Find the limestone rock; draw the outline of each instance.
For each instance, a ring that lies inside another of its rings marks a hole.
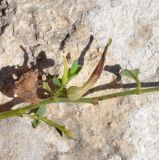
[[[140,68],[142,81],[149,82],[158,81],[159,56],[159,1],[157,0],[95,0],[90,1],[86,0],[1,0],[0,5],[1,9],[0,32],[0,104],[7,103],[5,106],[23,106],[19,100],[14,100],[11,86],[15,85],[13,80],[17,78],[31,66],[52,74],[61,74],[63,68],[62,63],[64,55],[70,53],[70,63],[81,55],[81,62],[84,66],[81,72],[70,84],[79,85],[87,79],[93,70],[100,57],[97,50],[102,51],[109,37],[112,37],[113,42],[106,60],[107,70],[114,66],[131,69],[134,68]],[[122,159],[127,160],[158,160],[159,154],[159,147],[158,143],[159,138],[158,129],[159,118],[158,105],[159,93],[152,93],[136,96],[123,97],[100,102],[94,106],[87,104],[51,104],[47,106],[47,116],[56,120],[67,127],[73,130],[76,139],[72,140],[60,136],[55,129],[42,123],[36,130],[31,127],[31,120],[27,118],[13,118],[0,121],[0,160],[82,160],[118,160]],[[111,82],[116,76],[108,71],[103,70],[102,76],[98,81],[97,86]],[[108,89],[95,92],[93,95],[99,95],[117,91],[117,89]],[[126,83],[133,82],[123,77],[121,82]],[[94,39],[90,44],[90,36],[93,35]],[[0,108],[4,106],[0,105]]]

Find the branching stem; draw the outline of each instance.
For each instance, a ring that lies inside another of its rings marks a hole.
[[[37,115],[28,114],[24,114],[24,116],[26,116],[39,121],[42,121],[47,124],[56,128],[57,129],[67,137],[69,138],[73,138],[73,134],[71,130],[65,128],[65,126],[63,126],[52,120],[48,119],[48,118]]]
[[[10,111],[0,113],[0,119],[3,119],[13,117],[20,116],[27,113],[31,110],[37,108],[41,105],[53,103],[71,103],[71,102],[76,103],[87,103],[94,104],[102,100],[110,99],[112,98],[124,96],[140,94],[152,92],[157,92],[159,91],[159,87],[152,87],[154,88],[139,89],[141,90],[136,89],[130,90],[119,92],[114,93],[101,96],[86,98],[81,98],[75,101],[72,101],[67,98],[57,98],[51,97],[47,99],[42,100],[39,104],[34,105],[32,104],[25,106],[25,107],[13,110],[8,110]]]

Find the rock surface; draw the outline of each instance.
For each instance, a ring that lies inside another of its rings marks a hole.
[[[0,34],[0,104],[6,103],[10,101],[9,105],[16,104],[21,107],[25,104],[18,104],[17,100],[13,100],[13,94],[10,89],[14,82],[12,74],[16,72],[20,75],[28,67],[34,66],[49,73],[56,74],[62,73],[62,66],[63,56],[70,52],[71,57],[70,62],[80,57],[80,63],[84,65],[82,72],[69,84],[79,85],[85,81],[91,73],[100,56],[97,50],[102,51],[109,37],[112,37],[113,42],[106,60],[107,69],[114,65],[123,68],[140,68],[142,81],[149,82],[159,81],[159,0],[91,0],[93,1],[84,0],[1,0],[0,5],[1,9]],[[159,146],[158,142],[159,138],[159,110],[158,93],[151,93],[137,96],[124,97],[103,101],[96,105],[80,104],[52,104],[47,106],[47,116],[56,120],[67,127],[73,130],[76,139],[72,140],[60,136],[55,129],[42,123],[36,130],[31,127],[31,120],[27,118],[13,118],[0,121],[0,160],[82,160],[142,160],[158,160],[159,154]],[[101,77],[96,86],[106,84],[112,81],[115,77],[115,75],[104,70]],[[105,91],[101,89],[92,95],[99,95],[117,91],[117,89],[109,89]],[[131,81],[123,77],[121,83],[129,83]],[[90,44],[90,35],[93,35],[94,39]]]

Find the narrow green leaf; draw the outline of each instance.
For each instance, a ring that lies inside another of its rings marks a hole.
[[[74,75],[78,69],[79,68],[78,61],[79,60],[75,59],[70,69],[70,73],[69,71],[70,75]]]
[[[73,132],[71,130],[64,127],[64,128],[61,129],[62,133],[67,137],[72,139],[73,138],[74,138]]]
[[[68,78],[69,76],[69,81],[76,76],[77,76],[80,71],[81,71],[82,67],[82,66],[78,64],[78,60],[77,59],[75,60],[74,61],[70,69],[69,70],[69,74]]]
[[[36,111],[36,115],[40,115],[41,116],[45,114],[46,110],[46,106],[44,105],[45,106],[40,106],[37,112]]]
[[[136,81],[137,83],[139,80],[139,78],[138,77],[140,72],[139,69],[135,68],[137,69],[127,70],[129,69],[124,69],[124,70],[120,72],[120,74],[130,78]]]
[[[64,59],[64,72],[62,78],[62,84],[65,85],[67,84],[68,80],[68,70],[69,72],[68,66],[68,62],[65,56]]]
[[[59,78],[55,77],[53,79],[53,83],[58,86],[61,86],[61,80]]]
[[[34,119],[35,120],[39,120],[44,122],[51,126],[55,127],[58,131],[59,132],[60,130],[60,135],[62,133],[63,134],[67,137],[69,138],[73,138],[74,137],[72,131],[69,129],[65,128],[65,126],[61,125],[54,121],[49,119],[46,117],[44,117],[40,115],[27,115],[30,117]]]
[[[40,106],[35,114],[35,115],[42,116],[45,114],[46,110],[46,106],[44,105],[45,106]],[[37,128],[37,127],[40,123],[40,121],[35,119],[32,121],[32,124],[33,128]]]
[[[82,67],[80,65],[75,72],[73,72],[75,73],[71,75],[70,73],[69,76],[69,80],[70,80],[76,76],[77,76],[80,71],[81,71]]]

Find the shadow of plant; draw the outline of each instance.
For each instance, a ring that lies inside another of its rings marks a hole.
[[[93,35],[90,35],[89,41],[85,48],[81,51],[80,57],[78,59],[78,64],[82,66],[84,65],[84,58],[92,43],[94,39]]]
[[[22,66],[7,66],[0,69],[0,89],[1,93],[7,96],[8,97],[14,97],[14,93],[13,90],[15,87],[15,82],[20,79],[20,77],[31,69],[36,70],[36,69],[41,72],[43,71],[43,69],[50,67],[54,65],[54,61],[53,59],[49,59],[46,57],[46,53],[43,51],[40,52],[36,59],[35,65],[34,63],[31,63],[31,67],[30,69],[27,65],[29,60],[28,54],[25,49],[21,46],[20,47],[24,53],[24,61]],[[19,104],[23,102],[20,98],[13,98],[12,100],[6,103],[0,105],[0,112],[3,112],[8,110],[12,107],[17,104]],[[18,78],[14,79],[14,77],[15,76]]]

